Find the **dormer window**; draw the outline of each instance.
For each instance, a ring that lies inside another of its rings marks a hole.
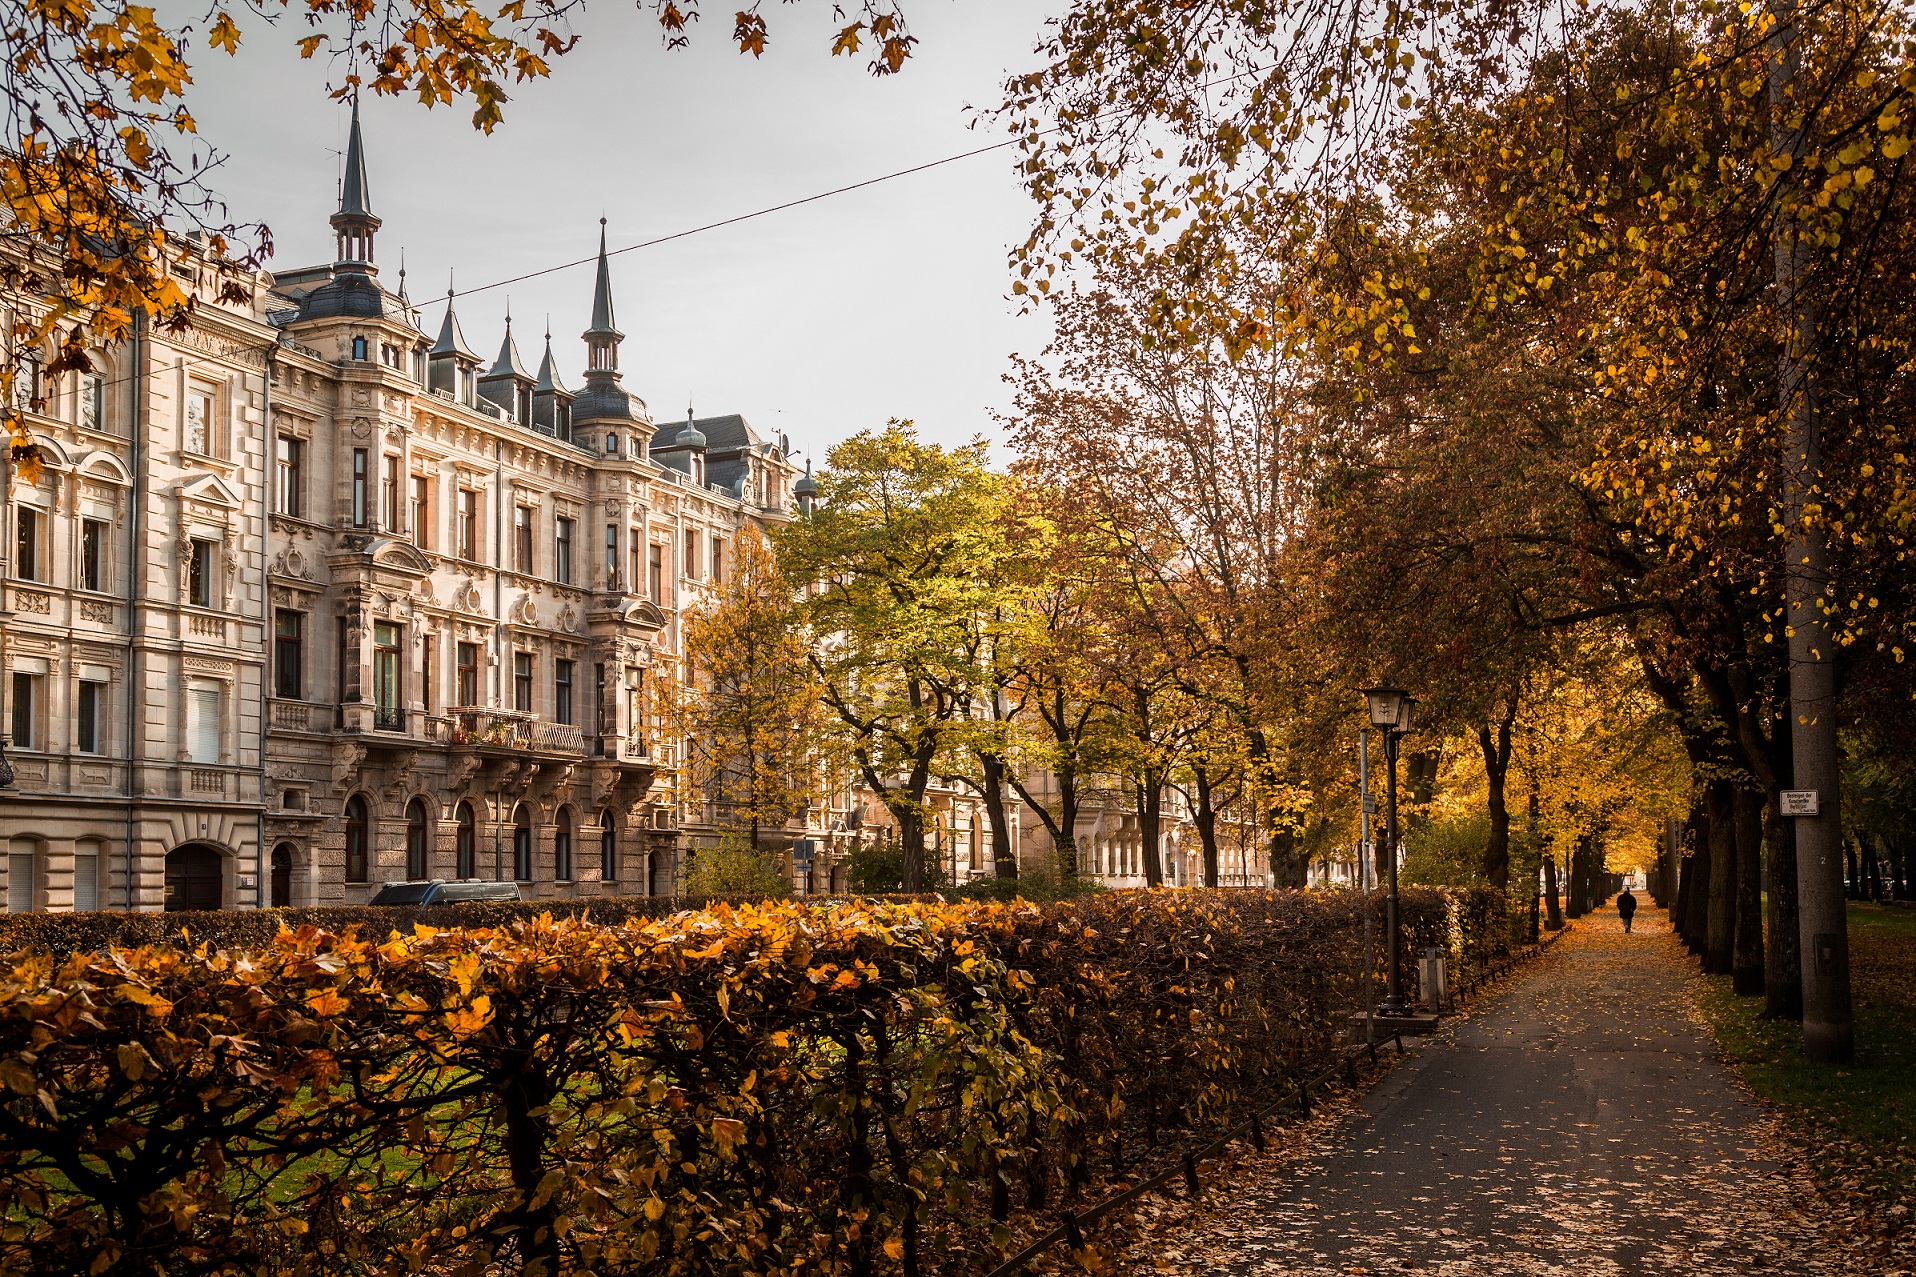
[[[458,401],[468,406],[474,406],[474,374],[473,369],[461,366],[458,370]]]

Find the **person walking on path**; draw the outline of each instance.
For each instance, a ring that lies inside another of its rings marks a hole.
[[[1616,906],[1625,934],[1631,933],[1632,927],[1632,922],[1637,905],[1637,901],[1631,892],[1626,888],[1617,898]]]

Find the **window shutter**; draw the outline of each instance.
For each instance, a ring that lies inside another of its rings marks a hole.
[[[190,762],[212,764],[219,762],[220,744],[220,695],[218,687],[195,686],[189,687],[188,720],[188,750]]]
[[[98,861],[94,854],[75,854],[73,864],[73,908],[75,912],[98,910]]]
[[[7,908],[10,913],[26,913],[34,910],[35,856],[31,854],[11,853],[8,858]]]

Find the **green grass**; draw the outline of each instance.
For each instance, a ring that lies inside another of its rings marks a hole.
[[[1916,910],[1851,903],[1848,918],[1856,1035],[1856,1064],[1848,1069],[1816,1069],[1803,1062],[1800,1025],[1762,1020],[1762,998],[1736,998],[1727,977],[1705,977],[1698,1003],[1728,1061],[1751,1089],[1774,1106],[1786,1125],[1810,1150],[1812,1166],[1825,1188],[1878,1220],[1916,1187]]]

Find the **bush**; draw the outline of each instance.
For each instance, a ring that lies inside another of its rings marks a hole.
[[[729,839],[714,847],[700,848],[692,858],[685,883],[688,894],[705,899],[741,898],[782,898],[792,894],[792,886],[782,872],[773,853],[756,848],[743,841]]]
[[[900,891],[903,880],[903,850],[901,844],[891,843],[856,847],[848,855],[846,863],[848,881],[854,891],[865,893],[894,893]],[[942,863],[928,846],[923,872],[925,891],[932,892],[941,891],[946,885]]]
[[[500,925],[334,933],[306,925],[257,944],[16,954],[0,988],[0,1273],[483,1272],[725,1276],[778,1269],[836,1274],[975,1270],[1008,1241],[1013,1210],[1044,1212],[1069,1185],[1088,1193],[1166,1132],[1221,1123],[1328,1060],[1360,995],[1363,899],[1354,893],[1126,890],[1055,903],[773,903],[598,922],[600,901],[566,918],[499,910]],[[1412,935],[1474,946],[1479,911],[1438,892],[1410,892],[1403,913]]]

